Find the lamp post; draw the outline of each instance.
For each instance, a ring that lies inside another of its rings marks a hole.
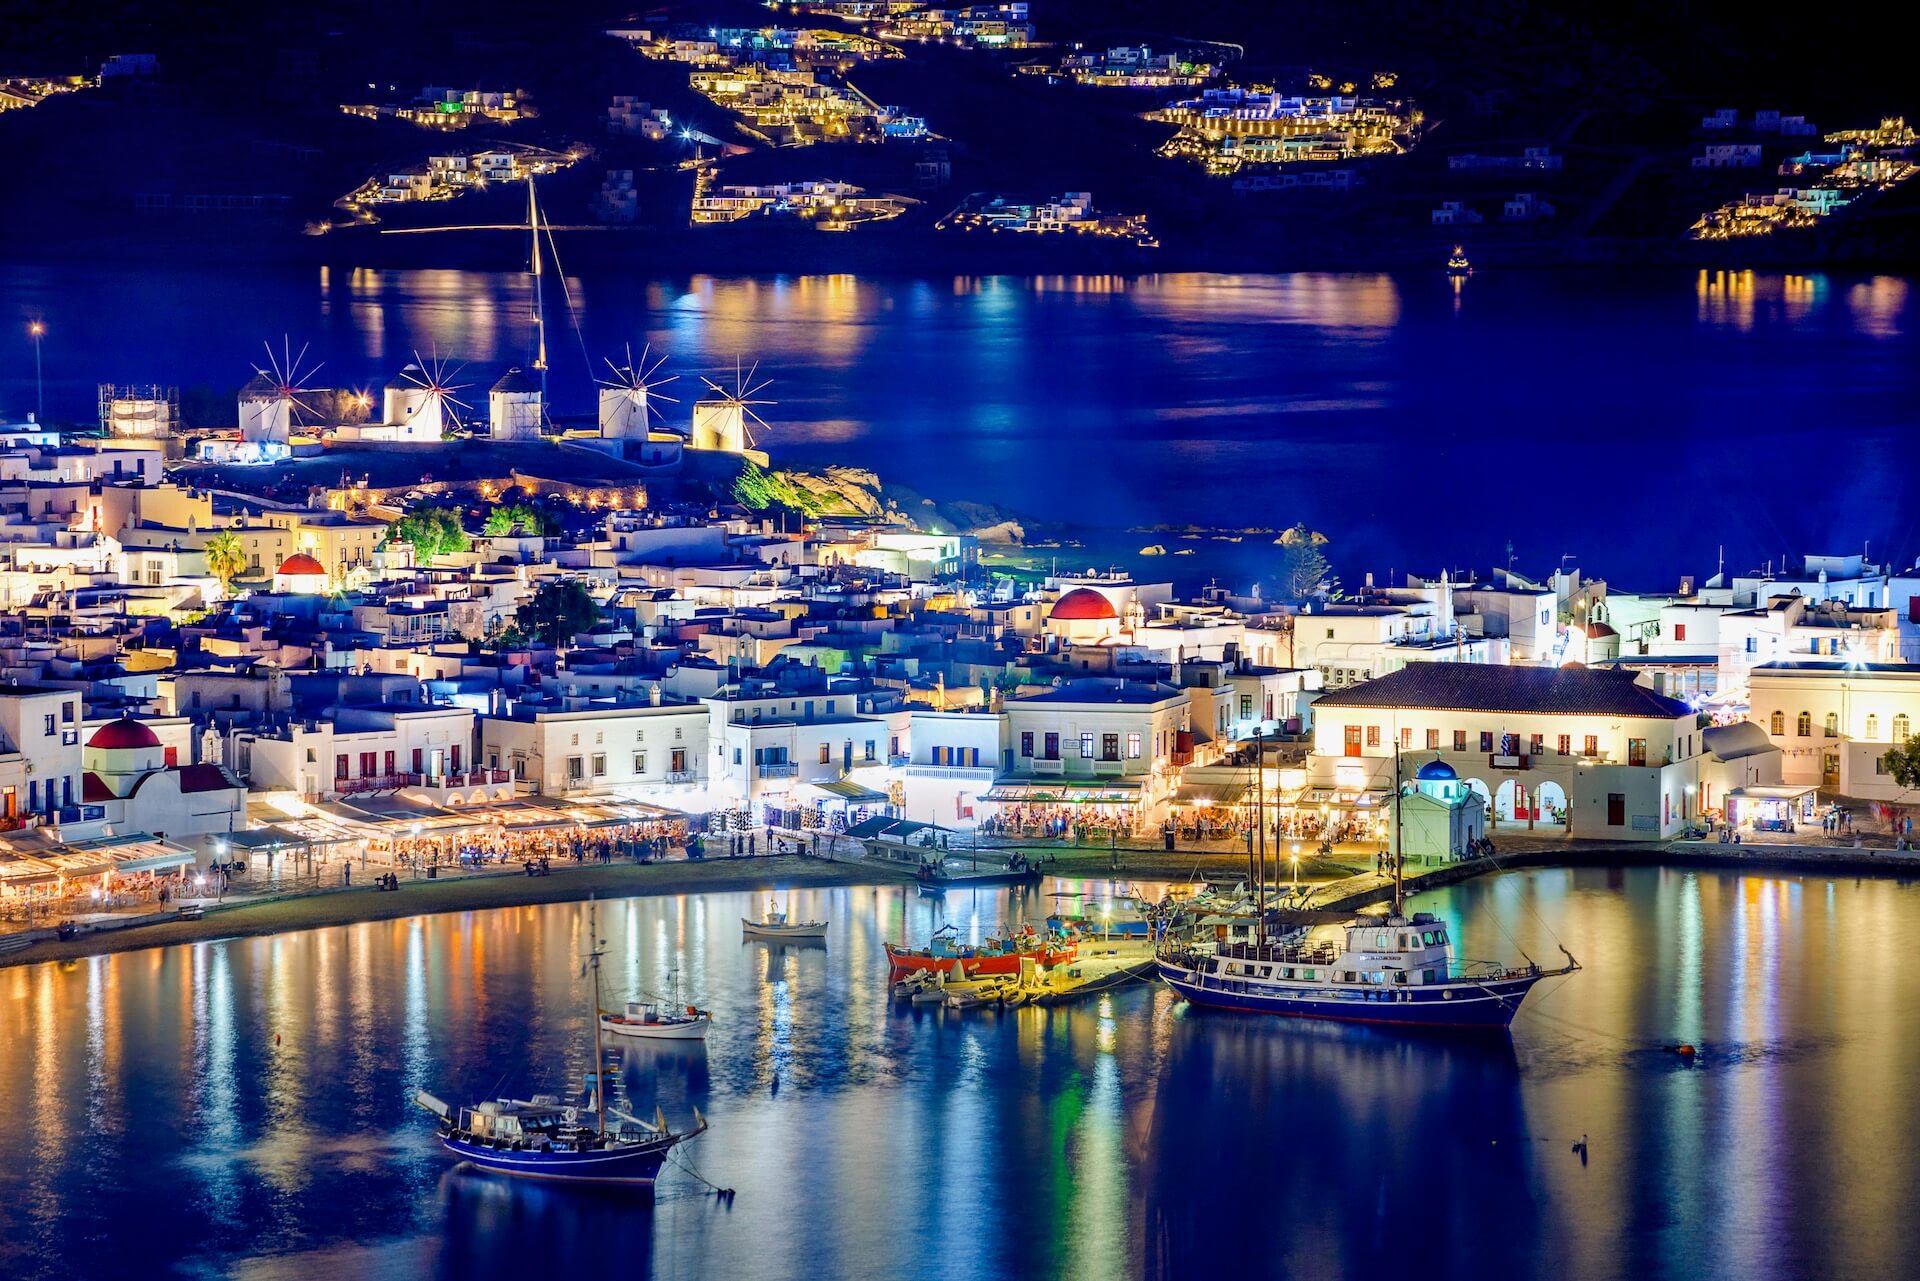
[[[45,420],[44,409],[44,396],[42,370],[42,342],[46,328],[42,321],[35,320],[29,323],[28,331],[34,347],[36,380],[36,421],[43,424]]]

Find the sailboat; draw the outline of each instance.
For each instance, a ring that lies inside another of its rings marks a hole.
[[[456,1110],[426,1090],[417,1091],[413,1102],[436,1117],[443,1147],[477,1169],[504,1175],[575,1184],[651,1187],[673,1147],[707,1130],[707,1120],[694,1109],[695,1127],[683,1132],[672,1131],[659,1107],[651,1123],[608,1104],[606,1078],[601,1040],[599,962],[603,952],[591,899],[585,967],[592,973],[590,1013],[593,1026],[594,1069],[587,1079],[587,1096],[579,1106],[565,1106],[557,1095],[537,1094],[526,1100],[499,1098]]]
[[[1460,1029],[1507,1029],[1529,991],[1542,979],[1572,973],[1582,967],[1562,945],[1567,965],[1548,970],[1529,960],[1521,967],[1455,962],[1447,923],[1429,912],[1405,914],[1399,842],[1400,756],[1395,748],[1395,881],[1391,911],[1384,917],[1354,917],[1298,912],[1284,914],[1296,927],[1275,940],[1268,939],[1263,867],[1256,875],[1257,911],[1254,940],[1221,942],[1210,952],[1182,944],[1158,957],[1159,976],[1193,1006],[1295,1017]],[[1311,939],[1311,926],[1338,922],[1344,927],[1341,944]]]

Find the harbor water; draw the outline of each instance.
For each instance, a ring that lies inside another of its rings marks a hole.
[[[1636,867],[1506,873],[1430,895],[1414,905],[1448,916],[1462,957],[1549,961],[1562,940],[1587,968],[1535,990],[1508,1037],[1456,1037],[1192,1012],[1144,982],[1062,1007],[959,1013],[891,1004],[882,945],[954,921],[965,938],[1047,914],[1052,886],[951,895],[944,905],[889,886],[795,892],[794,913],[831,921],[824,947],[743,942],[739,924],[763,896],[716,894],[603,901],[607,1004],[680,985],[716,1016],[707,1045],[618,1047],[619,1092],[636,1110],[686,1123],[698,1105],[714,1127],[670,1162],[654,1200],[496,1181],[453,1168],[409,1097],[423,1087],[457,1102],[576,1084],[590,1060],[581,974],[586,908],[569,904],[430,916],[0,970],[0,1275],[16,1281],[173,1276],[526,1278],[530,1277],[1167,1278],[1201,1275],[1636,1278],[1892,1277],[1920,1273],[1910,1213],[1920,1169],[1920,1063],[1909,1034],[1920,993],[1920,888],[1898,882]]]
[[[760,441],[782,466],[855,465],[939,501],[994,504],[1032,526],[1043,568],[1129,567],[1195,586],[1215,577],[1242,589],[1273,572],[1272,530],[1301,520],[1330,536],[1333,565],[1355,587],[1363,573],[1506,565],[1544,576],[1566,556],[1623,588],[1671,590],[1681,575],[1746,570],[1793,555],[1861,551],[1909,563],[1920,547],[1911,512],[1919,505],[1920,301],[1907,277],[1723,272],[1487,272],[1458,281],[1433,273],[901,279],[827,276],[649,278],[602,272],[549,281],[552,408],[590,421],[604,360],[647,342],[669,354],[668,421],[684,428],[703,373],[731,385],[736,355],[770,379]],[[45,406],[54,419],[94,421],[99,383],[168,384],[210,408],[193,425],[233,425],[231,394],[265,358],[261,342],[309,344],[318,385],[377,389],[417,352],[466,362],[464,399],[484,417],[486,387],[531,356],[530,289],[524,274],[301,267],[239,269],[196,263],[0,265],[0,290],[20,325],[0,342],[0,420],[21,420],[37,396],[27,319],[44,318]],[[1202,526],[1190,540],[1160,526]]]

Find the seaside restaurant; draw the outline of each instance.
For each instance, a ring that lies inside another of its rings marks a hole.
[[[1121,776],[1091,780],[1059,779],[1042,781],[1000,780],[978,798],[984,805],[992,807],[981,825],[982,832],[1038,838],[1081,838],[1142,834],[1146,826],[1146,794],[1141,781]]]
[[[151,834],[138,832],[65,843],[54,840],[38,828],[9,834],[0,845],[0,917],[30,922],[72,912],[97,911],[156,899],[162,887],[179,891],[183,874],[196,863],[193,851]]]

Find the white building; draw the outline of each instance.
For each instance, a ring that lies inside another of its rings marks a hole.
[[[1578,668],[1415,664],[1393,674],[1321,696],[1314,704],[1314,747],[1308,761],[1309,782],[1334,804],[1375,811],[1392,792],[1396,746],[1407,774],[1418,759],[1442,758],[1485,799],[1499,822],[1563,828],[1573,835],[1639,841],[1673,837],[1698,812],[1697,795],[1705,753],[1694,710],[1637,683],[1631,673]]]
[[[101,821],[109,830],[147,832],[192,850],[205,862],[223,851],[220,838],[246,827],[246,785],[217,763],[176,765],[177,749],[165,746],[150,726],[126,717],[104,724],[90,735],[84,750],[83,805],[101,809]]]
[[[1782,781],[1790,785],[1817,786],[1849,797],[1911,803],[1916,797],[1898,788],[1886,773],[1882,758],[1888,749],[1909,739],[1920,725],[1920,667],[1899,664],[1802,660],[1764,663],[1748,672],[1750,717],[1783,753]]]
[[[538,441],[545,418],[540,385],[519,369],[514,367],[501,377],[489,391],[489,435],[498,440]]]
[[[562,797],[603,793],[690,811],[707,809],[707,736],[710,712],[702,703],[629,703],[569,698],[563,707],[518,704],[506,715],[486,715],[480,724],[482,758],[486,768],[505,771],[534,794]]]
[[[1096,806],[1124,817],[1135,830],[1158,824],[1178,779],[1178,770],[1192,760],[1195,745],[1191,701],[1183,688],[1151,682],[1092,678],[1072,681],[1042,694],[1008,700],[1004,709],[1006,728],[999,779],[982,799],[1009,806]]]

